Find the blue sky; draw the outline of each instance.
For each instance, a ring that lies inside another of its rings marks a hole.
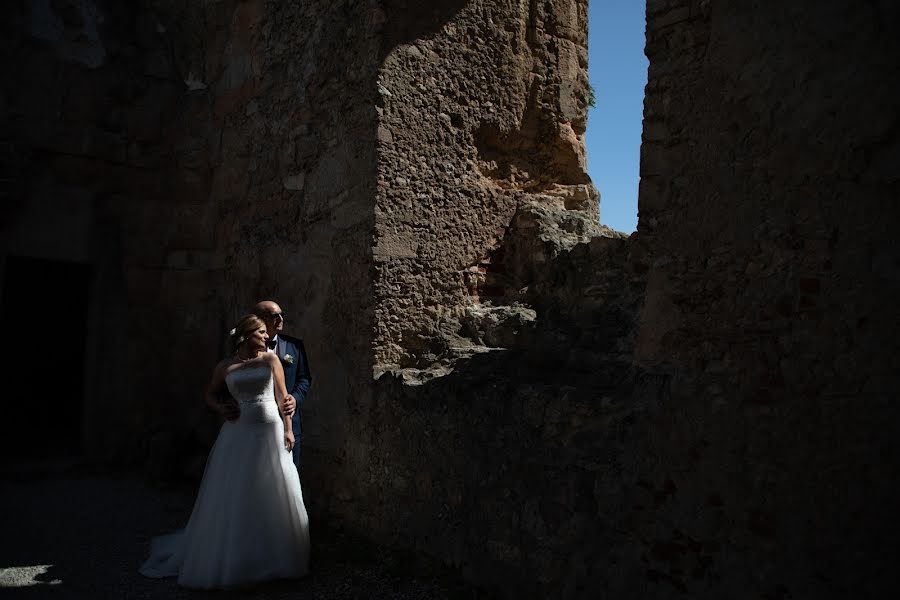
[[[630,233],[637,228],[637,199],[639,176],[639,158],[642,122],[644,87],[646,83],[648,62],[643,52],[645,40],[645,13],[646,3],[634,0],[589,0],[588,49],[589,79],[595,94],[595,108],[589,109],[587,129],[585,137],[589,175],[600,193],[600,222],[615,229]]]

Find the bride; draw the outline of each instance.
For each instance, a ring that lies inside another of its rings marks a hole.
[[[308,516],[303,501],[298,473],[291,460],[291,452],[294,442],[290,417],[283,414],[283,400],[287,394],[282,366],[276,355],[267,351],[266,325],[256,315],[243,316],[231,333],[230,343],[235,354],[216,365],[206,392],[207,402],[217,399],[224,385],[240,405],[240,418],[224,423],[210,452],[192,513],[185,529],[153,539],[149,557],[139,569],[144,576],[156,578],[178,576],[178,583],[184,587],[208,589],[240,586],[273,579],[301,577],[308,572],[309,550]]]

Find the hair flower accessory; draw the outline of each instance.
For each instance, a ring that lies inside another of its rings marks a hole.
[[[291,354],[286,354],[283,359],[285,363],[289,364],[293,364],[294,362],[294,358]]]
[[[230,337],[231,336],[234,336],[236,333],[236,328],[232,328],[229,332]]]

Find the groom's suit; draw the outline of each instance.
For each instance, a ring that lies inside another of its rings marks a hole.
[[[275,352],[280,359],[284,372],[287,391],[296,400],[296,408],[292,418],[292,425],[295,441],[293,452],[293,460],[295,465],[299,466],[301,428],[301,406],[310,390],[312,378],[306,353],[302,340],[278,332],[276,340]]]

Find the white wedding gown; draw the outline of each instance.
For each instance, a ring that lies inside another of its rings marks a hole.
[[[226,386],[240,404],[240,417],[235,421],[224,423],[209,456],[192,513],[185,529],[153,539],[150,556],[139,570],[144,576],[156,578],[178,576],[178,583],[184,587],[205,589],[226,588],[275,579],[300,577],[308,572],[309,550],[308,517],[303,501],[299,477],[283,441],[284,428],[274,399],[272,374],[268,365],[254,365],[229,372],[225,378]]]

